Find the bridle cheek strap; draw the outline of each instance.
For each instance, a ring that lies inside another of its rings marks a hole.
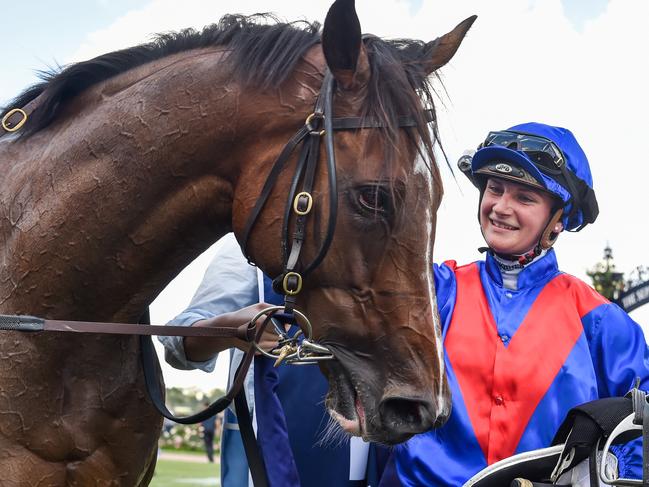
[[[316,102],[313,113],[307,117],[305,123],[288,142],[278,157],[265,183],[259,198],[249,216],[244,228],[241,246],[248,262],[252,264],[252,259],[248,251],[248,242],[253,228],[289,158],[300,143],[302,144],[291,186],[288,193],[282,227],[282,247],[283,271],[274,281],[276,290],[287,296],[286,304],[288,313],[293,309],[295,296],[301,291],[303,278],[319,265],[329,249],[334,234],[337,217],[338,198],[335,155],[333,147],[332,102],[335,82],[332,74],[327,70],[324,77],[322,88]],[[312,262],[298,272],[299,259],[306,237],[307,218],[313,208],[313,193],[320,149],[320,142],[323,135],[325,139],[329,196],[329,216],[324,240]],[[289,225],[293,214],[295,218],[293,236],[289,235]],[[297,192],[301,181],[301,191]]]

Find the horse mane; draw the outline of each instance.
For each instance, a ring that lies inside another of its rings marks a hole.
[[[295,66],[308,49],[320,41],[320,23],[301,21],[287,23],[279,20],[271,14],[257,14],[252,16],[226,15],[218,23],[207,26],[201,31],[190,28],[177,32],[157,34],[151,42],[101,55],[90,60],[38,73],[42,81],[28,88],[2,109],[1,118],[12,108],[22,107],[40,95],[44,97],[38,109],[33,112],[20,135],[27,137],[48,126],[57,116],[66,102],[90,87],[121,73],[155,60],[184,51],[215,46],[227,46],[228,53],[225,61],[230,64],[233,77],[246,86],[253,86],[265,89],[278,87],[290,76]],[[423,141],[427,159],[432,161],[432,142],[421,110],[422,102],[427,108],[434,109],[433,98],[434,91],[420,61],[425,55],[426,45],[423,41],[406,39],[385,40],[375,36],[365,36],[364,40],[372,71],[363,116],[378,119],[386,128],[382,131],[392,148],[396,147],[398,135],[398,117],[404,115],[414,116],[418,123],[416,131]]]

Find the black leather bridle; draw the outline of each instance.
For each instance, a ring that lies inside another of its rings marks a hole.
[[[306,119],[305,123],[291,138],[278,157],[269,174],[259,197],[248,218],[244,228],[241,243],[242,250],[249,263],[254,264],[247,247],[250,235],[283,169],[298,145],[302,143],[296,168],[288,194],[284,215],[282,230],[282,244],[283,272],[273,279],[273,287],[275,291],[285,296],[284,310],[291,314],[295,304],[296,295],[301,291],[304,278],[320,264],[326,255],[331,244],[336,226],[338,203],[338,196],[334,142],[334,131],[386,127],[382,121],[367,117],[334,117],[333,108],[333,95],[335,88],[335,79],[327,67],[321,90],[315,104],[314,110]],[[320,142],[323,137],[325,142],[329,197],[329,214],[325,236],[314,259],[307,265],[299,263],[301,253],[306,237],[306,220],[313,208],[313,191],[320,150]],[[398,119],[398,127],[417,127],[417,121],[414,117],[404,116]],[[434,121],[432,110],[424,110],[425,122]],[[296,216],[293,234],[289,236],[289,225],[292,214]],[[301,191],[297,194],[297,189],[301,184]]]

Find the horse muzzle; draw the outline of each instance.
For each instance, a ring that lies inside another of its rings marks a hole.
[[[433,401],[423,398],[391,395],[383,398],[380,402],[378,408],[378,417],[381,429],[385,438],[383,442],[391,445],[403,442],[415,435],[443,425],[449,417],[450,408],[441,407]]]
[[[447,393],[448,389],[445,383],[436,398],[426,387],[423,391],[415,390],[410,386],[392,387],[384,390],[384,381],[379,374],[373,373],[367,368],[360,369],[345,366],[341,360],[326,363],[325,371],[329,381],[329,392],[326,399],[326,405],[332,417],[346,433],[355,436],[360,436],[365,440],[390,445],[402,443],[414,435],[442,425],[446,422],[450,413],[450,399]]]

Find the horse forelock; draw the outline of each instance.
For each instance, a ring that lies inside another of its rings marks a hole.
[[[429,109],[435,123],[436,117],[434,100],[435,94],[430,78],[425,72],[421,61],[425,55],[425,43],[419,40],[403,39],[385,40],[375,36],[365,36],[364,42],[369,59],[371,73],[363,110],[363,117],[379,120],[383,127],[375,131],[374,137],[381,137],[386,153],[385,164],[390,165],[395,164],[396,159],[403,156],[403,148],[400,144],[402,129],[399,125],[399,118],[405,116],[414,119],[416,126],[406,129],[409,143],[415,146],[418,159],[415,164],[424,164],[432,176],[434,195],[441,194],[441,180],[434,156],[434,144],[438,140],[437,123],[430,125],[423,109]]]

